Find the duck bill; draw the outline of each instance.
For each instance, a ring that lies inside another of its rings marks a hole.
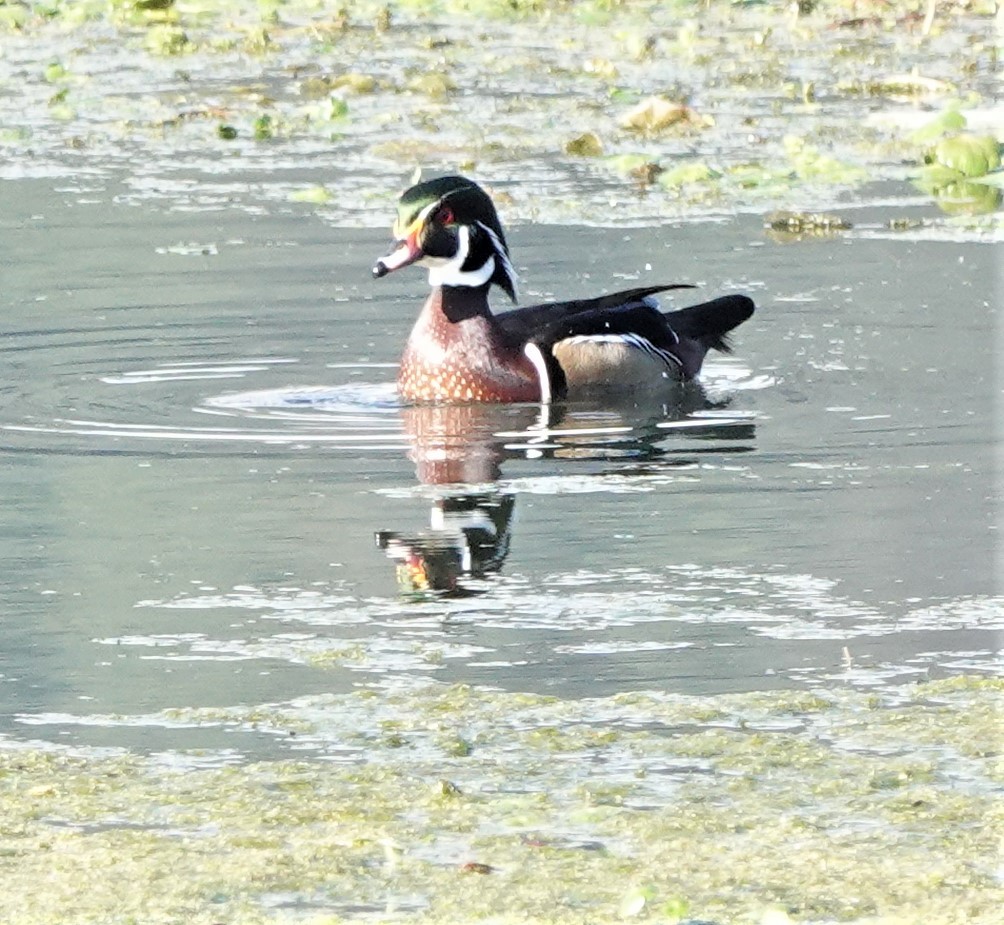
[[[417,235],[412,235],[407,238],[397,242],[389,253],[376,262],[372,270],[374,278],[380,278],[396,270],[414,263],[423,257],[424,253],[417,243]]]

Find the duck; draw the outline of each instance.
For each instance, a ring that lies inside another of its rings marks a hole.
[[[380,278],[414,264],[427,269],[431,290],[404,346],[397,382],[399,396],[408,403],[446,402],[549,403],[583,398],[665,391],[697,378],[708,351],[731,352],[729,333],[754,313],[754,301],[742,294],[730,294],[674,311],[662,312],[655,297],[662,292],[695,287],[681,283],[645,286],[589,298],[529,305],[494,314],[488,296],[494,285],[517,304],[517,278],[502,225],[490,195],[472,179],[449,174],[414,184],[399,197],[391,250],[375,262],[372,276]]]

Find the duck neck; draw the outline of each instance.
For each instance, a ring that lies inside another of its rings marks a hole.
[[[436,286],[431,292],[428,305],[434,310],[438,302],[438,310],[448,321],[455,324],[471,318],[480,317],[491,318],[491,313],[487,297],[490,284],[486,283],[477,287],[461,286]]]

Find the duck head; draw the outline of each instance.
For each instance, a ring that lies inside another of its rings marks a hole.
[[[415,264],[428,268],[430,285],[475,288],[495,283],[516,302],[516,275],[511,263],[503,230],[493,203],[485,191],[471,180],[458,176],[445,176],[417,184],[404,192],[399,200],[397,217],[393,227],[394,245],[388,254],[378,260],[373,268],[373,276],[379,278],[408,265]]]

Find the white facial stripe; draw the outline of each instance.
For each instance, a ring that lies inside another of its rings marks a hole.
[[[429,268],[429,286],[479,287],[490,280],[495,271],[495,260],[491,256],[481,267],[467,272],[462,269],[470,250],[470,228],[461,224],[458,230],[458,253],[451,259],[425,257],[419,263]]]
[[[495,270],[494,258],[490,257],[484,265],[476,270],[464,272],[460,268],[456,259],[444,265],[429,267],[429,283],[431,287],[442,286],[465,287],[478,288],[490,280]]]
[[[517,275],[506,252],[506,250],[498,236],[489,226],[480,221],[476,223],[489,237],[498,258],[501,262],[503,270],[511,281],[514,293],[518,301],[518,282]]]
[[[394,222],[393,232],[395,237],[406,238],[416,233],[428,220],[434,208],[435,208],[441,203],[436,201],[423,208],[411,221],[407,226],[402,225],[400,217]]]

